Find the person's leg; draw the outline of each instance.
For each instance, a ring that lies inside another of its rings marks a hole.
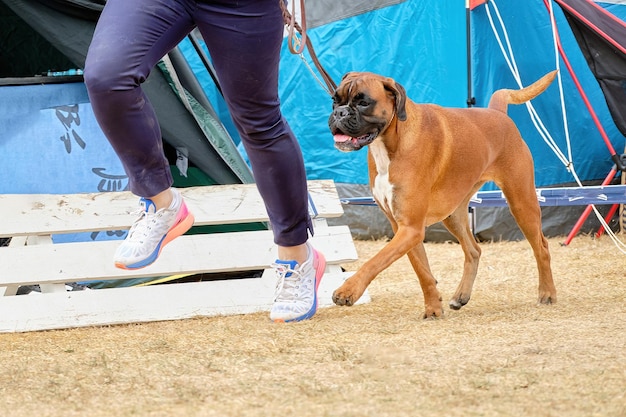
[[[179,193],[170,188],[173,182],[168,161],[164,155],[160,127],[153,108],[141,86],[156,63],[194,27],[191,16],[196,1],[186,0],[175,1],[157,0],[109,0],[98,22],[87,56],[85,70],[85,81],[94,113],[103,131],[122,163],[129,178],[129,185],[132,192],[141,197],[143,211],[131,228],[125,240],[118,248],[114,257],[115,265],[120,268],[133,269],[145,267],[155,261],[161,250],[168,242],[186,232],[193,223],[193,216],[188,211]]]
[[[173,184],[168,162],[164,156],[160,127],[153,108],[141,87],[156,63],[186,35],[194,26],[190,13],[184,4],[196,2],[155,0],[109,0],[99,20],[87,55],[84,76],[93,111],[104,133],[122,162],[129,177],[129,187],[134,194],[144,197],[154,197],[167,190]]]
[[[317,308],[317,289],[325,269],[325,258],[307,243],[312,227],[308,209],[308,194],[304,162],[299,144],[281,113],[278,92],[278,71],[284,26],[278,0],[243,0],[235,3],[227,0],[216,0],[199,4],[196,21],[209,49],[226,101],[251,163],[256,183],[267,209],[278,250],[278,259],[274,265],[279,279],[276,297],[269,317],[275,321],[297,321],[313,317]]]
[[[305,168],[300,147],[294,135],[281,113],[278,95],[278,71],[284,24],[281,11],[277,0],[246,0],[235,3],[223,0],[199,4],[199,12],[196,17],[198,26],[207,44],[228,106],[250,160],[256,183],[267,207],[276,243],[279,247],[279,258],[305,261],[307,253],[305,245],[311,226],[308,210],[308,199]]]

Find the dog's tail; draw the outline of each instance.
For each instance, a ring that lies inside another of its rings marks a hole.
[[[546,90],[548,86],[552,83],[557,74],[557,70],[548,73],[531,85],[519,90],[503,89],[494,92],[489,103],[488,108],[500,111],[506,114],[507,110],[508,104],[522,104],[536,97]]]

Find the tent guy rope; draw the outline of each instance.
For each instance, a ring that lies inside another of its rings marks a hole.
[[[555,51],[555,66],[558,71],[557,75],[561,108],[567,149],[567,157],[561,150],[541,120],[531,102],[527,102],[526,105],[533,124],[546,144],[564,165],[579,187],[584,187],[576,172],[574,165],[567,119],[567,113],[564,98],[560,66],[558,42],[558,36],[552,3],[548,2],[548,7]],[[508,34],[502,18],[500,14],[495,0],[491,0],[485,4],[487,15],[494,35],[506,62],[512,74],[520,88],[524,86],[516,63]],[[597,209],[595,205],[590,205],[601,225],[617,247],[622,253],[626,254],[626,245],[616,235],[611,229],[603,217]],[[501,38],[495,25],[490,9],[491,4],[496,15],[506,43],[506,49],[504,46]]]

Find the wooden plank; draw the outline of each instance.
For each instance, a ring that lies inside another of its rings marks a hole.
[[[128,271],[115,268],[111,259],[120,241],[107,241],[85,242],[0,248],[0,263],[3,269],[0,279],[0,286],[75,282],[127,278],[168,276],[184,273],[191,274],[207,272],[241,271],[267,268],[276,257],[276,249],[270,231],[253,231],[200,235],[186,235],[174,240],[164,249],[157,262],[150,266],[139,270]],[[348,226],[333,226],[317,228],[311,242],[317,249],[323,252],[329,263],[337,264],[354,261],[358,258]]]
[[[0,298],[6,296],[15,296],[19,287],[18,285],[13,285],[11,286],[0,286]]]
[[[5,297],[0,300],[0,332],[19,332],[114,324],[182,319],[203,316],[210,316],[244,314],[270,310],[276,282],[274,278],[247,278],[221,281],[169,284],[144,287],[134,287],[79,291],[65,293],[35,294],[11,297]],[[325,274],[320,285],[318,295],[320,309],[334,305],[331,299],[332,293],[351,273]],[[357,303],[366,303],[371,300],[367,291]]]
[[[270,311],[276,279],[268,265],[277,257],[271,231],[236,232],[216,234],[182,236],[169,244],[154,265],[137,271],[126,271],[115,268],[112,263],[113,254],[120,242],[116,240],[106,241],[50,244],[50,234],[127,229],[135,218],[131,213],[137,206],[137,198],[128,192],[59,195],[0,195],[0,237],[12,237],[11,245],[0,248],[0,294],[8,295],[0,298],[0,332],[11,332],[188,318],[193,317]],[[351,274],[341,272],[341,264],[354,261],[358,258],[348,226],[327,226],[325,218],[342,216],[343,209],[332,181],[309,181],[309,190],[311,198],[319,216],[314,220],[315,235],[310,242],[326,256],[328,263],[320,289],[320,307],[332,306],[331,293]],[[196,225],[232,224],[268,221],[265,207],[254,184],[186,188],[181,190],[196,219]],[[264,269],[262,278],[244,278],[212,281],[78,291],[65,291],[64,282],[150,277],[253,270]],[[19,296],[13,295],[17,286],[39,284],[45,292]],[[366,292],[359,302],[369,302],[369,296]]]
[[[107,230],[121,230],[129,228],[135,218],[131,213],[137,209],[137,197],[128,192],[108,192],[104,193],[60,194],[0,194],[0,218],[4,219],[0,226],[0,237],[9,237],[29,235],[72,233]],[[237,184],[194,187],[180,189],[196,220],[195,225],[235,224],[268,221],[267,212],[255,184]],[[310,196],[318,212],[324,217],[339,217],[344,213],[332,180],[317,180],[308,182]]]
[[[0,286],[0,297],[16,295],[18,288],[19,290],[19,285],[12,285],[10,286]],[[10,240],[9,246],[13,247],[17,247],[26,245],[27,240],[28,236],[22,236],[20,237],[15,237]]]
[[[32,236],[27,236],[27,246],[44,245],[52,245],[53,243],[51,235],[36,235]],[[42,283],[40,286],[41,293],[66,292],[65,283]]]

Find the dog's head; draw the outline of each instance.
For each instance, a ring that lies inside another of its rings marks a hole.
[[[371,73],[357,72],[349,72],[344,76],[333,97],[333,110],[329,118],[329,127],[334,138],[336,148],[345,152],[358,150],[368,145],[387,129],[394,117],[401,121],[406,120],[406,93],[403,87],[390,78]]]

